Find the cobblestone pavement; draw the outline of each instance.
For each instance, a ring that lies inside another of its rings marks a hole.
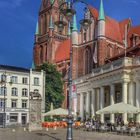
[[[49,129],[49,131],[44,131],[46,130],[33,132],[24,131],[23,128],[16,128],[14,133],[12,130],[13,129],[4,128],[6,129],[0,129],[0,140],[66,140],[66,129],[58,128],[56,129],[58,130]],[[119,135],[111,133],[105,133],[91,132],[80,130],[73,130],[73,140],[140,140],[140,137],[121,135],[121,134]]]

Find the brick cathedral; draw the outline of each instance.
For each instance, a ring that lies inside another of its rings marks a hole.
[[[86,32],[81,26],[78,32],[76,20],[76,15],[74,15],[73,22],[72,38],[73,56],[73,80],[83,76],[90,74],[94,69],[104,65],[112,62],[125,56],[132,58],[140,55],[140,26],[133,26],[130,18],[125,19],[118,21],[106,15],[105,16],[104,8],[102,0],[101,0],[99,10],[96,9],[90,5],[87,5],[87,9],[84,14],[86,18],[90,18],[92,22],[90,26]],[[64,27],[63,32],[59,32],[58,28],[55,26],[54,22],[58,21],[60,14],[58,10],[59,5],[65,0],[42,0],[41,5],[39,12],[38,21],[36,29],[34,46],[33,50],[33,54],[35,66],[39,66],[41,64],[46,61],[56,64],[58,69],[62,74],[64,81],[65,79],[64,90],[65,100],[62,106],[66,107],[67,97],[67,88],[68,90],[67,83],[67,77],[69,67],[70,37],[70,32],[68,24]],[[62,15],[61,15],[64,21],[68,23],[67,19]]]

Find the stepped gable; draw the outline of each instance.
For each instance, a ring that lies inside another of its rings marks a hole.
[[[70,39],[66,39],[68,40],[63,41],[57,49],[55,55],[55,62],[60,62],[61,61],[70,59]]]

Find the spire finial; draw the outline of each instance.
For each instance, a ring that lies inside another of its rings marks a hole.
[[[39,30],[38,26],[38,22],[37,20],[36,26],[36,30],[35,34],[38,35],[39,35]]]
[[[52,15],[50,16],[49,29],[53,29],[54,28],[53,23]]]
[[[78,29],[77,30],[77,25],[76,14],[74,14],[73,19],[73,27],[72,31],[77,31]]]
[[[101,0],[100,5],[99,15],[98,20],[105,20],[104,10],[103,1]]]

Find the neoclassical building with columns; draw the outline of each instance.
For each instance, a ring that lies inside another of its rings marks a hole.
[[[105,14],[103,2],[104,1],[100,0],[100,5],[98,10],[92,6],[87,4],[84,13],[84,18],[90,19],[91,23],[88,29],[86,31],[82,26],[78,31],[77,24],[76,15],[74,15],[73,22],[73,29],[71,34],[68,24],[64,28],[62,32],[59,31],[55,23],[61,15],[63,20],[67,23],[68,22],[64,15],[59,12],[59,6],[65,0],[42,0],[38,18],[38,22],[36,30],[34,46],[33,51],[34,62],[36,67],[47,61],[56,64],[58,69],[62,74],[62,76],[65,81],[64,87],[64,91],[65,99],[63,107],[66,107],[67,102],[68,88],[68,72],[70,64],[70,45],[72,45],[73,53],[72,68],[73,84],[76,85],[76,96],[73,97],[72,104],[73,111],[77,112],[83,118],[96,115],[96,111],[112,104],[122,102],[131,104],[139,108],[140,101],[139,88],[140,57],[140,25],[133,26],[131,18],[122,19],[120,22],[106,15]],[[100,118],[102,122],[109,119],[113,123],[118,114],[106,115],[101,115]],[[127,124],[128,118],[132,117],[132,114],[120,114],[125,122]],[[139,115],[133,115],[137,119],[140,123],[140,119]]]
[[[140,26],[133,26],[130,18],[118,21],[110,17],[105,15],[104,10],[103,1],[101,0],[99,11],[91,6],[88,6],[88,11],[84,14],[92,19],[92,23],[87,31],[81,32],[81,36],[77,37],[80,42],[73,41],[73,84],[76,85],[76,89],[77,97],[73,99],[73,110],[79,114],[82,120],[89,117],[96,116],[100,119],[103,124],[107,119],[114,123],[118,115],[122,117],[124,124],[128,122],[130,118],[136,119],[136,121],[140,122],[140,114],[107,114],[97,115],[96,112],[97,111],[113,104],[122,102],[127,103],[140,108]]]
[[[113,63],[106,64],[102,66],[92,70],[92,73],[89,74],[78,78],[73,82],[77,85],[77,106],[76,111],[80,113],[80,117],[84,120],[85,115],[92,116],[96,116],[96,111],[113,104],[121,102],[131,104],[139,108],[140,106],[140,66],[139,68],[140,62],[140,57],[133,58],[125,57],[120,59],[119,59],[112,62]],[[109,119],[113,124],[115,121],[115,115],[118,115],[116,114],[109,114],[107,115],[101,115],[100,119],[103,124],[106,119]],[[122,114],[122,118],[126,124],[128,120],[128,118],[133,117],[129,114]],[[136,117],[137,121],[140,122],[140,116],[139,113]]]

